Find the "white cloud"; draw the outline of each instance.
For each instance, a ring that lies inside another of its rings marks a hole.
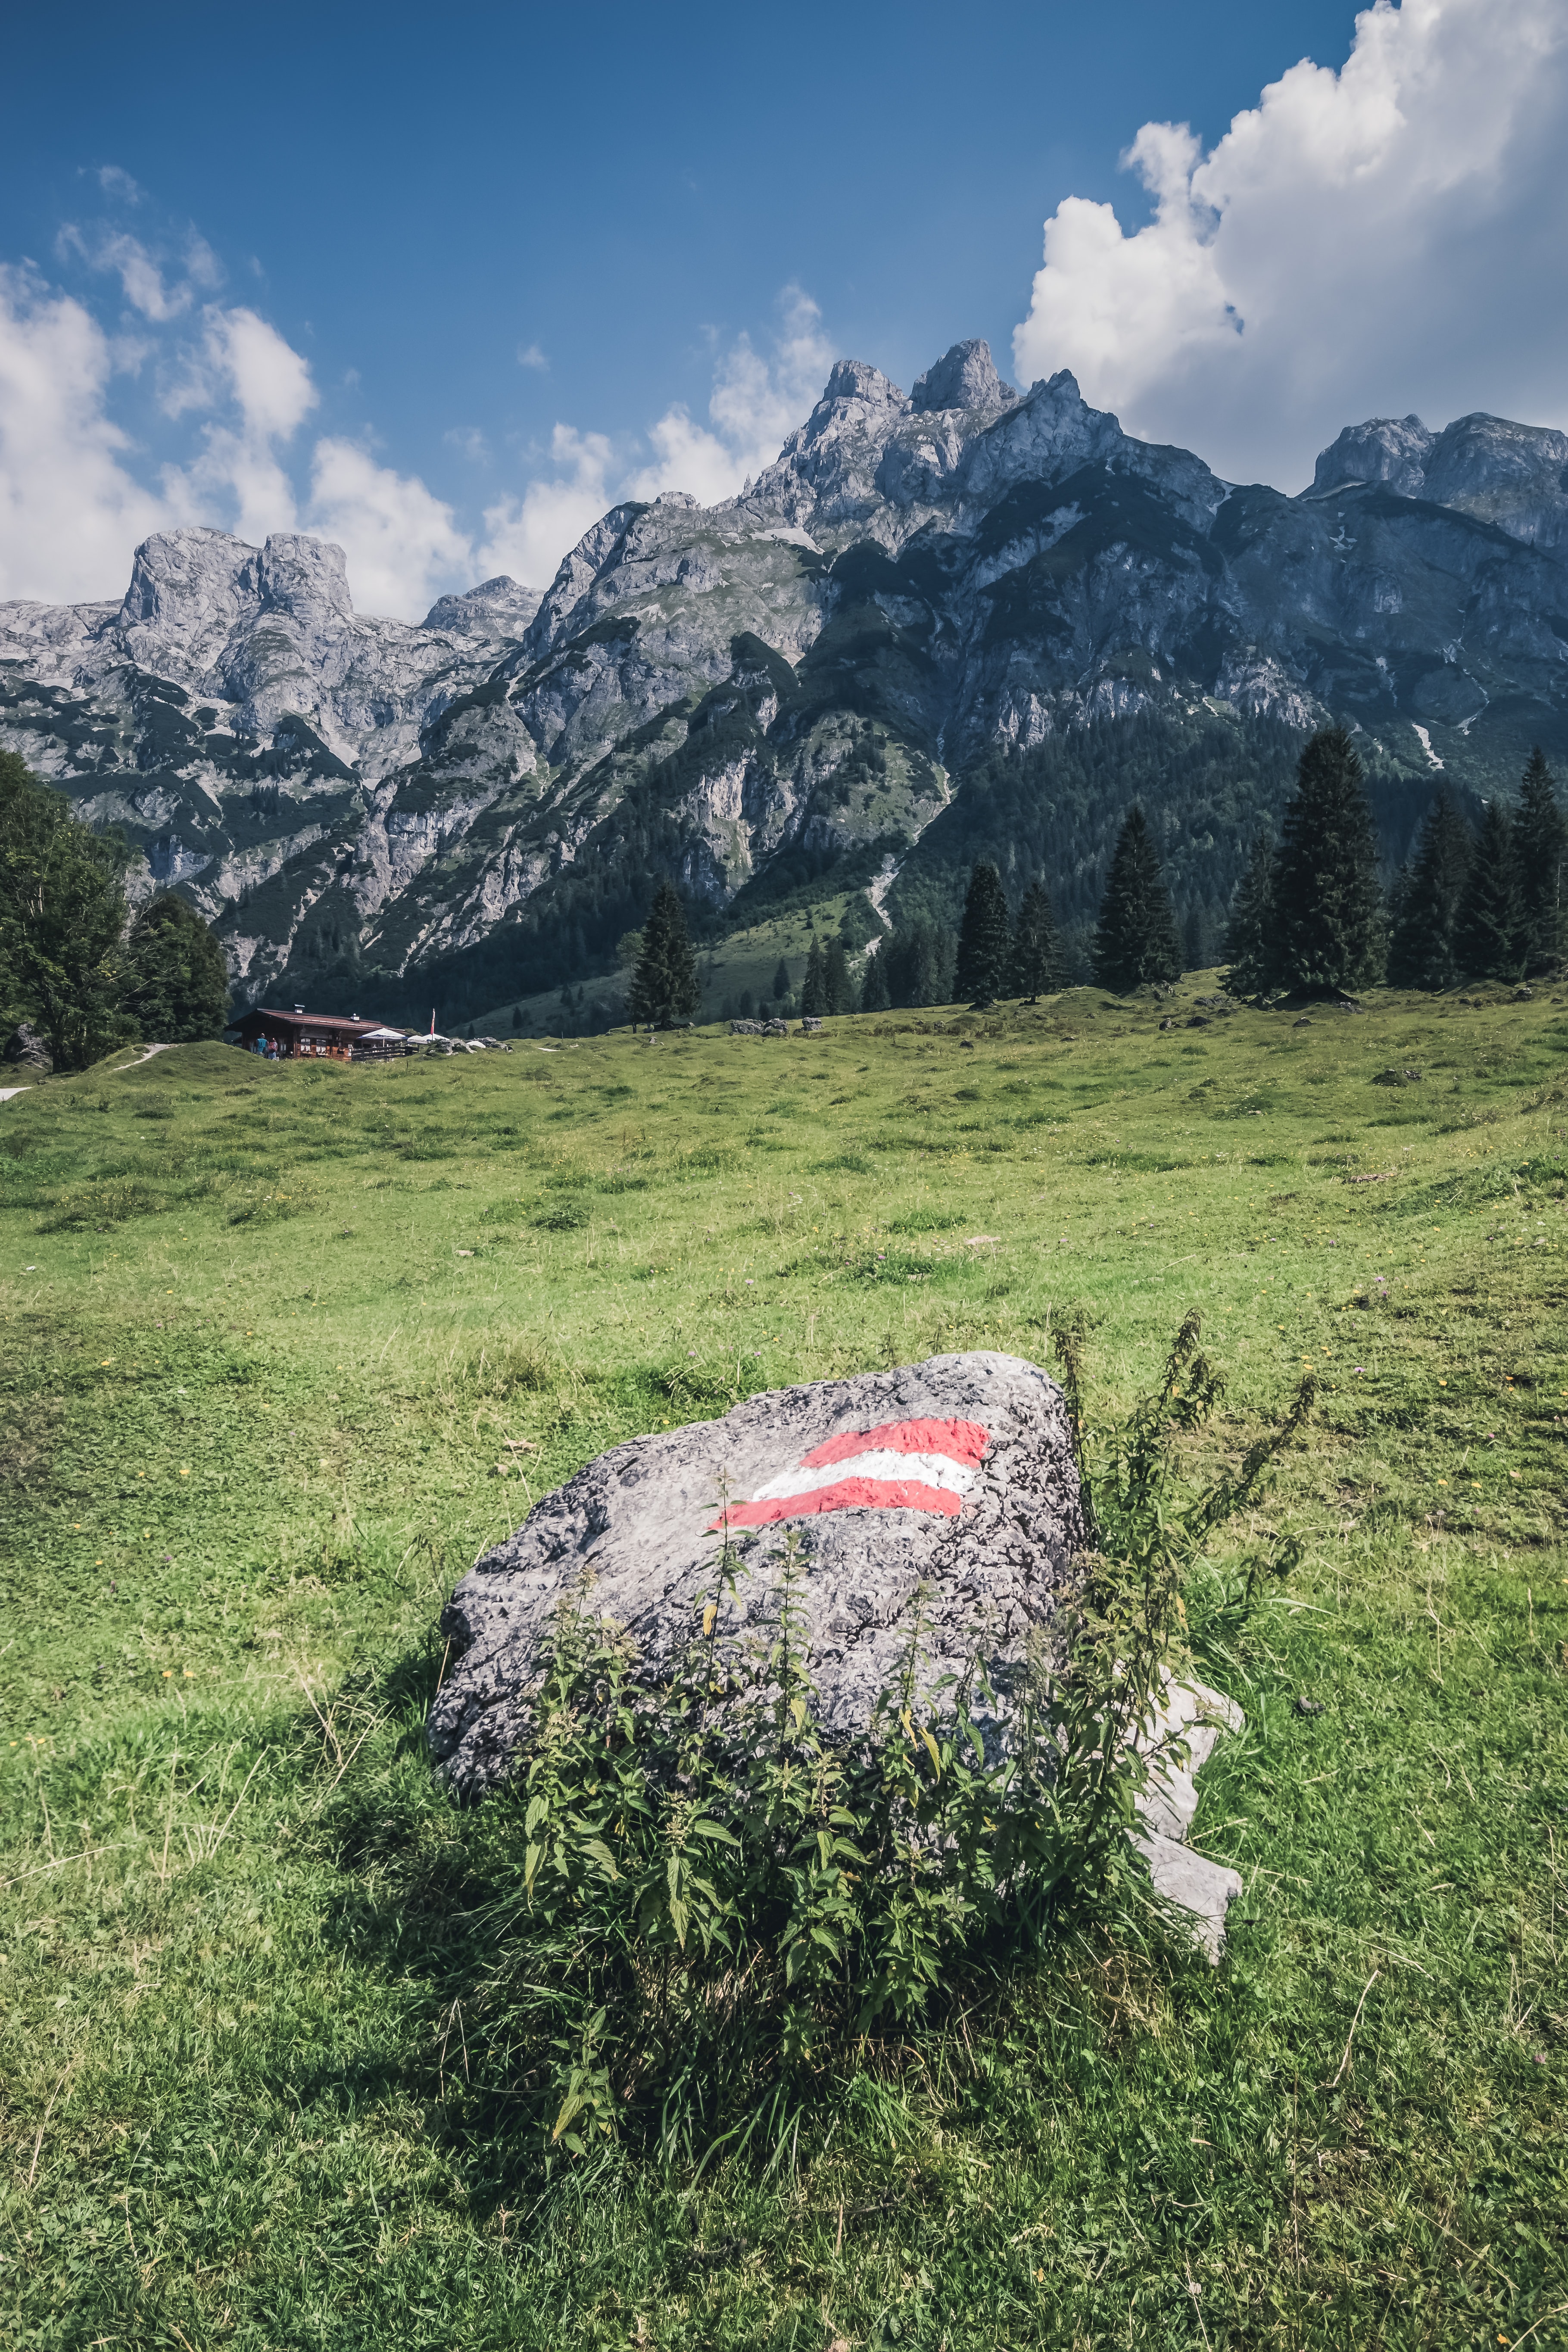
[[[781,322],[771,358],[759,354],[742,333],[716,366],[706,425],[694,420],[684,404],[676,404],[647,429],[650,455],[639,463],[637,450],[618,452],[607,437],[556,424],[550,450],[556,475],[530,482],[521,496],[502,499],[485,510],[485,540],[479,551],[479,571],[507,571],[526,584],[546,588],[564,554],[609,506],[626,499],[651,500],[667,491],[684,490],[708,505],[737,496],[745,481],[776,458],[782,442],[818,397],[834,358],[833,348],[821,331],[819,308],[795,285],[780,296]]]
[[[1227,477],[1300,488],[1317,451],[1348,421],[1416,409],[1434,426],[1477,407],[1537,423],[1568,423],[1568,316],[1559,298],[1568,199],[1560,141],[1568,88],[1568,5],[1558,0],[1416,0],[1381,1],[1358,17],[1352,55],[1338,73],[1304,59],[1267,88],[1206,156],[1186,125],[1145,123],[1124,158],[1156,199],[1153,219],[1128,236],[1110,205],[1068,197],[1046,224],[1045,261],[1013,347],[1023,381],[1070,368],[1091,403],[1116,410],[1130,431],[1194,447]]]
[[[163,503],[132,478],[123,461],[131,444],[109,416],[105,405],[113,363],[111,346],[101,328],[77,300],[47,289],[28,272],[0,266],[0,599],[24,597],[62,601],[119,595],[129,574],[130,552],[139,540],[167,519]]]
[[[527,585],[547,586],[564,554],[615,501],[608,487],[615,451],[609,437],[557,424],[552,435],[551,459],[557,470],[553,478],[531,481],[521,497],[506,497],[484,510],[484,539],[477,556],[477,577],[507,573]]]
[[[206,310],[201,345],[187,356],[184,371],[166,394],[163,405],[170,416],[218,408],[221,413],[203,427],[201,450],[188,465],[164,470],[164,494],[186,520],[212,520],[216,515],[241,538],[259,542],[271,531],[291,530],[296,524],[296,493],[277,446],[289,442],[319,400],[307,363],[275,329],[249,308]]]
[[[517,354],[517,364],[526,369],[541,372],[548,372],[550,363],[547,356],[536,341],[519,349]]]
[[[343,547],[351,588],[357,610],[420,621],[437,594],[467,576],[472,559],[471,543],[458,526],[449,507],[436,498],[422,482],[378,465],[357,446],[342,439],[322,438],[313,451],[310,503],[304,528]]]

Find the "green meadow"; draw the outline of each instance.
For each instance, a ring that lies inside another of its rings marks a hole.
[[[614,1037],[375,1068],[259,1065],[216,1045],[117,1059],[0,1104],[0,2336],[41,2352],[468,2352],[498,2347],[1356,2347],[1568,2344],[1568,1565],[1561,1475],[1568,1418],[1568,1007],[1373,994],[1363,1013],[1220,1011],[1202,977],[1161,1006],[1081,992],[1006,1013],[843,1019],[815,1038]],[[667,2167],[632,2140],[543,2162],[487,2013],[476,1823],[430,1784],[420,1726],[446,1662],[436,1622],[452,1583],[539,1496],[608,1444],[773,1387],[983,1345],[1047,1361],[1053,1327],[1081,1315],[1094,1412],[1131,1405],[1190,1307],[1230,1385],[1193,1465],[1236,1457],[1312,1367],[1321,1402],[1268,1496],[1185,1595],[1196,1659],[1247,1716],[1205,1771],[1194,1843],[1244,1876],[1218,1970],[1134,1927],[1079,1920],[1025,1968],[979,1979],[914,2031],[837,2059],[779,2126]],[[1266,1538],[1290,1565],[1247,1605],[1237,1560]]]

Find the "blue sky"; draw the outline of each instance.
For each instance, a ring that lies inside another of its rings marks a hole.
[[[993,6],[966,16],[947,5],[353,9],[30,11],[9,28],[0,239],[10,345],[0,348],[1,595],[118,595],[142,526],[176,520],[336,530],[362,605],[409,612],[490,563],[542,584],[568,541],[616,491],[676,486],[721,496],[809,404],[834,353],[868,358],[904,384],[959,336],[986,334],[1005,373],[1068,363],[1135,428],[1187,439],[1213,462],[1300,488],[1324,423],[1448,397],[1550,407],[1563,357],[1554,325],[1477,352],[1473,284],[1495,284],[1500,249],[1540,210],[1535,151],[1561,152],[1563,0],[1406,0],[1361,36],[1362,99],[1341,73],[1357,38],[1354,10],[1317,3]],[[1292,268],[1320,289],[1355,269],[1359,206],[1374,183],[1368,233],[1394,231],[1422,326],[1387,316],[1386,288],[1349,286],[1348,340],[1373,347],[1331,366],[1279,324],[1266,376],[1249,378],[1266,313],[1283,320]],[[1465,84],[1484,121],[1447,181],[1435,164]],[[1439,219],[1432,234],[1412,224],[1413,139]],[[1474,47],[1488,18],[1506,54],[1478,98]],[[1562,292],[1553,210],[1536,257]],[[1309,58],[1271,113],[1259,94]],[[1057,247],[1034,290],[1048,218]]]

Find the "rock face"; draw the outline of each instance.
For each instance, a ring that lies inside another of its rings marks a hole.
[[[6,1041],[3,1050],[4,1062],[10,1066],[45,1076],[52,1072],[52,1060],[46,1039],[34,1025],[24,1022],[18,1025]]]
[[[1301,496],[1223,482],[1195,455],[1134,440],[1063,372],[1015,394],[981,341],[963,341],[904,391],[866,362],[840,361],[815,409],[742,497],[705,509],[682,493],[612,508],[565,558],[542,598],[503,579],[437,602],[419,629],[353,613],[338,550],[292,534],[255,548],[206,530],[147,541],[119,604],[0,606],[0,739],[69,791],[89,820],[121,825],[142,854],[141,887],[178,885],[221,927],[241,998],[279,989],[413,1020],[437,997],[448,1024],[612,967],[616,940],[647,908],[650,857],[700,907],[728,916],[815,877],[826,893],[876,883],[892,917],[949,899],[976,855],[1014,855],[1020,826],[998,817],[997,767],[1018,752],[1065,763],[1022,784],[1050,818],[1058,918],[1090,915],[1108,845],[1133,790],[1148,794],[1178,900],[1220,918],[1233,882],[1230,848],[1279,814],[1299,730],[1331,715],[1360,730],[1398,857],[1431,792],[1435,763],[1482,793],[1514,783],[1531,741],[1568,753],[1568,435],[1474,414],[1434,433],[1415,416],[1347,427]]]
[[[988,1738],[1002,1742],[1035,1640],[1059,1653],[1050,1628],[1071,1592],[1084,1528],[1064,1397],[1041,1370],[1014,1356],[981,1351],[753,1397],[719,1421],[628,1442],[602,1455],[535,1507],[516,1535],[482,1558],[458,1586],[440,1621],[452,1660],[427,1723],[430,1751],[449,1785],[472,1799],[504,1786],[527,1728],[544,1639],[568,1597],[633,1633],[639,1675],[655,1681],[669,1672],[715,1601],[721,1648],[765,1633],[776,1621],[780,1548],[794,1531],[807,1568],[802,1595],[825,1727],[847,1738],[863,1730],[907,1670],[918,1630],[925,1692],[982,1659],[998,1703],[994,1720],[974,1714]],[[1220,1695],[1195,1685],[1172,1686],[1146,1739],[1155,1758],[1139,1843],[1157,1891],[1195,1916],[1198,1939],[1215,1959],[1239,1877],[1185,1845],[1198,1799],[1194,1777],[1223,1728],[1240,1728],[1240,1712]],[[1184,1768],[1159,1754],[1160,1741],[1184,1733],[1191,1753]]]
[[[500,1786],[524,1726],[540,1644],[563,1599],[591,1575],[590,1607],[630,1629],[643,1672],[657,1679],[693,1634],[706,1597],[719,1597],[726,1531],[737,1578],[734,1615],[726,1602],[721,1631],[738,1633],[771,1609],[781,1540],[795,1529],[809,1566],[805,1595],[826,1725],[846,1734],[864,1728],[907,1658],[922,1583],[927,1685],[981,1653],[1003,1684],[1021,1667],[1030,1628],[1048,1628],[1069,1587],[1083,1526],[1062,1393],[1037,1367],[997,1352],[940,1357],[899,1370],[784,1390],[752,1399],[720,1420],[633,1441],[607,1452],[536,1507],[515,1537],[485,1556],[457,1587],[441,1622],[454,1657],[429,1722],[430,1748],[450,1783],[470,1796]]]

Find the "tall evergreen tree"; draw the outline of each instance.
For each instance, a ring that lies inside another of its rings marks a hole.
[[[885,937],[866,958],[861,992],[860,1010],[867,1014],[889,1010],[891,1002],[888,975],[888,942]]]
[[[1266,837],[1260,834],[1255,838],[1247,866],[1233,896],[1224,949],[1228,966],[1225,976],[1227,989],[1236,995],[1256,995],[1265,992],[1274,982],[1278,961],[1273,929],[1273,856]]]
[[[1454,932],[1454,953],[1459,972],[1473,978],[1519,979],[1524,969],[1525,941],[1520,885],[1512,828],[1502,802],[1495,793],[1486,807],[1458,908]]]
[[[1470,828],[1448,786],[1442,785],[1425,817],[1413,858],[1397,884],[1390,911],[1388,979],[1394,986],[1436,991],[1453,987],[1462,975],[1455,947],[1456,922],[1473,850]]]
[[[801,997],[801,1013],[805,1017],[822,1017],[831,1009],[827,1002],[824,955],[818,938],[813,933],[809,946]]]
[[[1556,796],[1555,785],[1540,747],[1534,747],[1524,772],[1514,830],[1521,893],[1525,969],[1532,973],[1550,970],[1563,959],[1565,946],[1564,892],[1568,885],[1568,829]]]
[[[0,751],[0,1014],[7,1030],[25,1018],[42,1029],[57,1068],[82,1068],[137,1032],[134,1022],[120,1009],[126,905],[121,880],[122,856],[119,842],[95,835],[72,814],[66,797],[42,783],[15,753]]]
[[[782,957],[776,967],[773,981],[772,993],[774,999],[782,1003],[790,994],[791,982],[787,964]]]
[[[823,960],[823,983],[826,1011],[831,1013],[851,1013],[855,1010],[855,991],[849,973],[846,946],[841,936],[834,936],[828,942]]]
[[[974,866],[964,905],[959,937],[955,986],[958,995],[987,1004],[1006,987],[1011,957],[1011,940],[1007,906],[996,866],[984,860]]]
[[[952,991],[953,937],[950,931],[919,917],[908,928],[896,930],[879,950],[879,958],[888,960],[888,987],[893,1005],[916,1009],[951,1002]]]
[[[1285,810],[1272,881],[1279,981],[1286,988],[1323,993],[1352,989],[1373,982],[1382,972],[1384,956],[1384,908],[1377,870],[1376,839],[1359,760],[1347,730],[1334,726],[1314,734],[1300,755],[1295,793]]]
[[[1141,807],[1134,805],[1124,821],[1112,857],[1100,914],[1093,950],[1094,976],[1101,986],[1123,993],[1142,985],[1168,983],[1180,976],[1182,969],[1173,910],[1162,866]]]
[[[689,940],[681,903],[669,879],[659,883],[643,930],[642,945],[626,1006],[634,1023],[642,1022],[652,1027],[668,1027],[691,1019],[700,1007],[700,994],[696,959]]]
[[[210,928],[193,907],[171,892],[154,897],[138,910],[126,944],[121,1008],[134,1019],[144,1037],[164,1043],[183,1043],[222,1036],[230,988],[225,957]]]
[[[1036,881],[1027,887],[1021,901],[1012,942],[1010,989],[1036,1003],[1041,994],[1055,992],[1062,987],[1064,979],[1060,947],[1050,900],[1043,883]]]

